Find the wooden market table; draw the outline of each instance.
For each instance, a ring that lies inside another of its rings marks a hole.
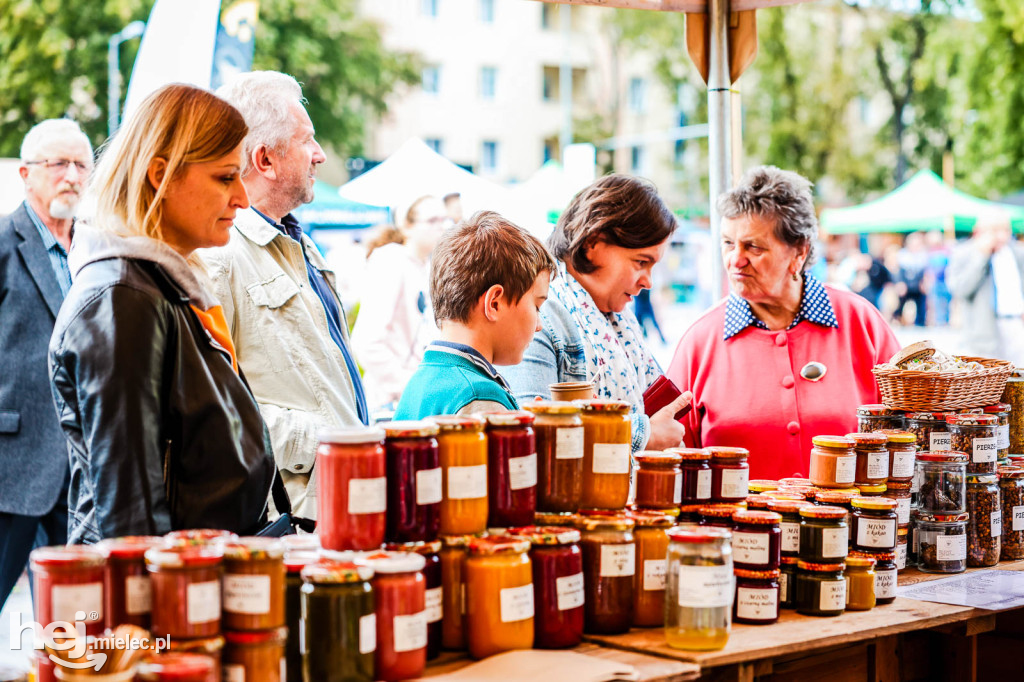
[[[734,625],[726,648],[712,652],[686,652],[668,647],[662,629],[635,629],[626,634],[610,636],[586,635],[585,640],[605,646],[697,664],[700,668],[701,680],[786,682],[826,680],[830,682],[893,682],[913,680],[971,682],[978,680],[1024,680],[1024,608],[995,611],[899,598],[892,603],[862,612],[849,612],[836,617],[806,617],[786,608],[777,624],[765,626]],[[946,577],[908,569],[900,573],[898,584],[903,586]],[[1024,561],[1000,563],[995,569],[1024,571]]]

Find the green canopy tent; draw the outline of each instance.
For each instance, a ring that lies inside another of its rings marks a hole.
[[[822,229],[829,234],[866,233],[882,233],[947,230],[950,219],[956,232],[969,232],[980,216],[1002,210],[1009,216],[1014,232],[1024,232],[1024,207],[983,200],[949,187],[931,170],[921,170],[905,183],[887,195],[861,205],[822,211],[820,222]]]
[[[389,211],[387,207],[376,206],[342,198],[338,193],[338,188],[322,180],[314,180],[314,200],[294,210],[293,214],[300,223],[311,229],[358,229],[389,222]]]

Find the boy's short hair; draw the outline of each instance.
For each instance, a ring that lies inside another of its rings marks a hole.
[[[467,323],[477,302],[491,286],[498,284],[502,286],[507,297],[513,303],[517,302],[531,289],[540,273],[545,271],[556,272],[556,263],[542,242],[525,230],[492,211],[480,211],[445,232],[432,254],[431,263],[430,291],[435,320],[439,324],[447,319]]]

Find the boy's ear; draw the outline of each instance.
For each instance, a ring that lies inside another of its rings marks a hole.
[[[491,322],[496,322],[502,309],[507,303],[505,299],[503,286],[499,284],[495,284],[488,289],[483,296],[483,311],[485,319]]]

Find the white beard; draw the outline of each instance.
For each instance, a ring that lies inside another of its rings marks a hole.
[[[77,199],[72,205],[59,198],[55,198],[50,202],[49,209],[50,216],[55,219],[64,220],[73,218],[78,204]]]

